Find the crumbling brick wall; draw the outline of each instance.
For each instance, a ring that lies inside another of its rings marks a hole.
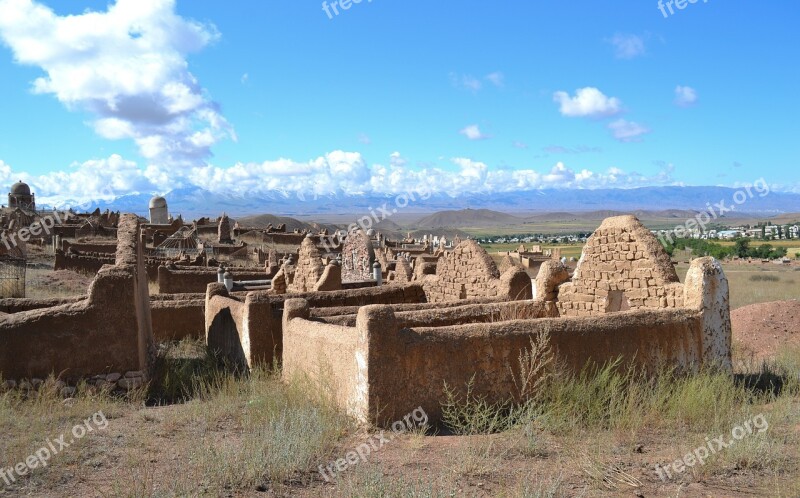
[[[119,238],[114,265],[105,265],[92,282],[87,297],[80,301],[44,308],[34,309],[0,317],[0,374],[6,378],[33,377],[43,378],[52,373],[59,374],[66,380],[111,371],[150,371],[155,355],[147,280],[144,266],[138,219],[136,215],[123,215],[119,224]]]
[[[158,266],[158,278],[159,294],[200,293],[204,292],[208,284],[217,282],[217,268],[205,267],[176,267]],[[238,281],[251,280],[262,280],[268,277],[263,269],[231,269],[234,279]]]
[[[436,269],[436,276],[425,278],[425,290],[430,302],[440,302],[482,297],[505,297],[514,300],[531,298],[531,280],[524,270],[518,267],[509,268],[502,276],[495,263],[482,247],[475,240],[466,240],[460,244],[451,252],[440,257]]]
[[[74,271],[79,273],[92,274],[96,274],[105,264],[114,264],[115,258],[114,254],[100,253],[80,253],[82,254],[66,253],[61,250],[57,250],[55,256],[54,271],[65,270]]]
[[[342,247],[342,282],[370,280],[372,277],[372,266],[376,259],[376,257],[372,242],[364,230],[359,229],[349,232]]]
[[[407,283],[412,281],[414,277],[413,270],[408,260],[403,256],[397,258],[395,266],[394,281],[398,283]]]
[[[377,303],[398,304],[425,303],[425,295],[422,286],[414,284],[386,286],[345,290],[325,291],[278,295],[265,291],[232,294],[227,292],[223,285],[211,284],[207,287],[204,312],[206,338],[209,344],[233,362],[251,368],[254,363],[265,362],[270,363],[274,359],[280,360],[283,341],[282,316],[286,302],[294,298],[304,299],[314,309],[333,308],[344,308],[353,309]]]
[[[289,292],[307,292],[315,290],[318,282],[322,276],[325,269],[320,253],[313,241],[310,237],[306,237],[301,244],[299,252],[298,261],[295,270],[294,277],[291,283],[288,287]]]
[[[683,289],[669,257],[653,234],[633,216],[621,216],[606,219],[587,241],[571,282],[561,285],[558,292],[558,304],[562,315],[581,316],[597,315],[611,312],[642,309],[676,308],[683,305]]]
[[[556,317],[546,301],[467,304],[462,306],[432,305],[397,306],[381,305],[344,309],[316,310],[306,301],[290,300],[285,302],[283,326],[283,374],[306,374],[313,377],[324,372],[325,380],[336,387],[340,405],[358,419],[384,427],[414,408],[421,405],[434,423],[441,420],[446,385],[463,394],[468,384],[472,396],[497,404],[519,399],[520,355],[531,351],[531,341],[546,338],[560,367],[575,372],[617,361],[653,376],[665,365],[687,373],[713,367],[732,372],[728,283],[719,263],[712,258],[694,259],[687,274],[684,303],[673,309],[646,309],[600,316]],[[545,266],[547,287],[563,278],[566,270],[555,262]]]

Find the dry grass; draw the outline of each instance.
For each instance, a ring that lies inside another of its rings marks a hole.
[[[751,304],[779,301],[794,299],[800,299],[800,273],[796,267],[786,266],[769,263],[770,264],[723,264],[723,269],[729,282],[731,310]],[[676,268],[681,281],[684,281],[688,266],[680,263]]]
[[[450,429],[464,436],[436,437],[419,431],[401,436],[366,461],[342,473],[333,484],[324,483],[315,468],[342,456],[364,437],[334,405],[329,389],[300,380],[285,385],[273,372],[254,371],[250,377],[237,377],[219,370],[200,344],[183,341],[160,349],[160,377],[150,389],[122,398],[81,388],[72,403],[65,405],[52,387],[54,382],[27,398],[18,393],[0,394],[0,466],[8,467],[24,460],[48,438],[55,438],[101,409],[108,418],[108,429],[94,432],[6,490],[13,495],[192,496],[258,496],[263,489],[277,496],[616,496],[631,492],[637,482],[652,491],[654,486],[667,486],[659,494],[675,495],[679,486],[700,482],[724,482],[732,473],[779,496],[796,496],[800,418],[800,351],[787,351],[769,370],[788,379],[780,393],[760,391],[714,371],[686,378],[665,373],[651,380],[613,365],[573,376],[555,369],[545,389],[537,388],[521,407],[488,403],[462,389],[447,400]],[[655,478],[654,464],[671,462],[755,415],[764,413],[770,430],[746,438],[664,485]],[[536,344],[518,359],[520,371],[537,371],[545,356]],[[633,450],[642,441],[648,446],[645,454]]]
[[[9,490],[17,494],[62,494],[60,486],[81,475],[108,496],[181,496],[201,494],[219,497],[233,489],[282,488],[297,482],[309,484],[313,477],[310,472],[320,460],[349,429],[350,423],[325,393],[311,393],[308,385],[300,383],[283,384],[272,372],[254,371],[247,379],[211,369],[208,358],[196,358],[196,348],[183,343],[174,350],[165,347],[160,354],[166,365],[155,385],[124,398],[93,392],[84,385],[67,406],[50,383],[27,398],[16,392],[0,394],[0,433],[7,435],[0,439],[0,466],[6,468],[23,461],[49,438],[54,439],[101,409],[109,419],[108,430],[96,431],[53,458],[47,467],[20,478]],[[144,400],[161,401],[166,394],[182,394],[184,404],[147,407]],[[194,367],[186,369],[180,362],[180,350],[189,355]],[[165,388],[162,384],[169,377],[173,387]],[[109,475],[109,467],[119,470]],[[87,489],[73,492],[78,496]]]
[[[81,274],[75,272],[64,270],[56,272],[48,269],[34,268],[28,268],[26,271],[26,297],[34,299],[42,299],[87,296],[89,286],[94,276]]]
[[[800,454],[800,350],[784,350],[767,370],[785,380],[781,392],[762,391],[718,373],[708,372],[688,378],[665,373],[652,380],[611,366],[574,376],[552,369],[535,342],[515,363],[515,374],[522,406],[489,403],[472,395],[468,386],[450,386],[450,430],[463,436],[438,437],[418,432],[403,436],[369,461],[348,470],[333,484],[325,484],[314,470],[349,451],[355,425],[334,406],[329,389],[299,380],[285,385],[273,372],[256,371],[249,377],[236,377],[218,369],[216,360],[199,343],[185,342],[161,347],[159,378],[150,389],[122,398],[82,387],[71,403],[65,405],[50,381],[39,393],[26,398],[19,393],[0,393],[0,468],[21,462],[50,438],[55,438],[100,410],[109,420],[108,429],[93,432],[6,490],[0,480],[0,496],[264,496],[323,496],[627,496],[634,488],[625,482],[629,477],[640,480],[646,495],[682,496],[687,485],[711,486],[700,494],[738,496],[740,487],[750,494],[793,497],[800,493]],[[765,272],[760,266],[730,265],[725,268],[730,282],[733,306],[800,296],[800,274],[776,265]],[[758,414],[764,414],[771,426],[767,432],[750,436],[665,484],[657,480],[653,465],[669,463]],[[762,366],[737,360],[741,374],[762,372]],[[752,280],[753,275],[777,276],[779,281]]]

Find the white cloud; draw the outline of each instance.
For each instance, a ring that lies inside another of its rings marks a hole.
[[[499,88],[504,87],[505,82],[505,78],[503,72],[494,72],[485,76],[486,81],[487,80],[495,86]]]
[[[476,93],[482,89],[483,85],[481,81],[473,76],[469,75],[460,75],[456,73],[450,73],[450,80],[454,87],[466,89],[474,93]]]
[[[641,136],[650,132],[650,129],[638,123],[623,119],[619,119],[609,123],[608,128],[611,130],[613,137],[621,142],[639,142],[642,140]]]
[[[553,100],[560,104],[560,113],[565,116],[570,117],[605,117],[617,114],[622,111],[622,103],[617,97],[608,97],[595,87],[586,87],[577,90],[575,96],[571,97],[567,92],[561,91],[554,92]]]
[[[393,167],[401,168],[407,165],[408,161],[398,152],[395,152],[390,155],[390,162]]]
[[[361,132],[358,136],[358,141],[364,145],[368,145],[372,143],[370,137],[366,134]]]
[[[604,171],[571,168],[561,161],[542,171],[531,168],[493,168],[484,162],[460,156],[446,161],[453,166],[444,168],[431,165],[413,167],[397,152],[390,155],[387,163],[369,165],[362,155],[355,152],[333,151],[323,156],[303,162],[285,158],[257,163],[238,163],[228,167],[205,165],[179,170],[165,166],[149,165],[143,170],[134,162],[115,155],[74,164],[67,171],[36,175],[15,171],[7,164],[0,160],[0,188],[7,188],[21,178],[30,184],[40,204],[76,204],[94,200],[106,200],[132,193],[164,193],[177,188],[198,187],[214,193],[252,198],[277,192],[298,197],[351,194],[393,195],[414,190],[423,190],[454,196],[470,193],[500,193],[552,188],[576,188],[625,187],[672,183],[671,170],[663,169],[657,176],[647,177],[612,167]]]
[[[615,57],[622,59],[631,59],[645,54],[646,50],[644,40],[638,35],[617,33],[608,41],[615,47]]]
[[[104,12],[88,11],[80,15],[60,16],[44,5],[32,0],[0,0],[0,39],[12,49],[16,63],[40,67],[46,74],[33,82],[33,92],[52,94],[69,109],[87,110],[97,117],[93,125],[96,132],[104,138],[115,139],[129,138],[136,142],[142,155],[156,164],[186,167],[204,162],[211,154],[210,147],[225,137],[236,139],[233,130],[192,74],[188,71],[187,54],[199,51],[219,37],[215,27],[182,18],[175,13],[175,0],[117,0]]]
[[[681,107],[689,107],[693,105],[697,102],[698,98],[697,91],[693,88],[688,86],[684,86],[678,85],[675,89],[675,104]]]
[[[527,149],[529,148],[528,144],[522,141],[515,141],[511,143],[514,148],[523,149]]]
[[[460,130],[459,133],[463,135],[467,138],[472,141],[483,140],[490,138],[490,136],[483,134],[480,129],[479,126],[474,124],[475,125],[470,125]]]

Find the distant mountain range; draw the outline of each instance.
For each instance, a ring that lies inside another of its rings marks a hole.
[[[196,187],[177,189],[165,194],[172,215],[182,214],[186,220],[203,216],[216,216],[223,212],[235,217],[268,213],[278,216],[320,216],[340,214],[368,215],[372,210],[381,216],[380,207],[392,213],[431,213],[446,210],[450,211],[470,208],[477,211],[486,210],[528,214],[562,212],[577,213],[590,211],[691,210],[704,210],[721,202],[727,207],[736,206],[736,212],[758,214],[764,216],[800,211],[800,193],[772,192],[762,197],[754,188],[750,197],[745,190],[723,187],[692,187],[671,186],[628,189],[598,189],[592,190],[558,189],[463,195],[458,197],[436,194],[425,200],[393,196],[363,195],[348,195],[342,192],[316,197],[304,196],[278,191],[250,196],[238,194],[215,193]],[[146,215],[152,193],[135,193],[118,197],[111,201],[94,202],[81,205],[84,209],[109,209]],[[444,223],[447,217],[440,213],[440,217],[425,221],[426,225]],[[738,206],[734,200],[743,201]]]

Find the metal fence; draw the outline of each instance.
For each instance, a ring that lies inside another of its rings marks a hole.
[[[0,298],[24,298],[26,293],[26,273],[27,263],[25,259],[9,258],[2,258],[0,261]]]

